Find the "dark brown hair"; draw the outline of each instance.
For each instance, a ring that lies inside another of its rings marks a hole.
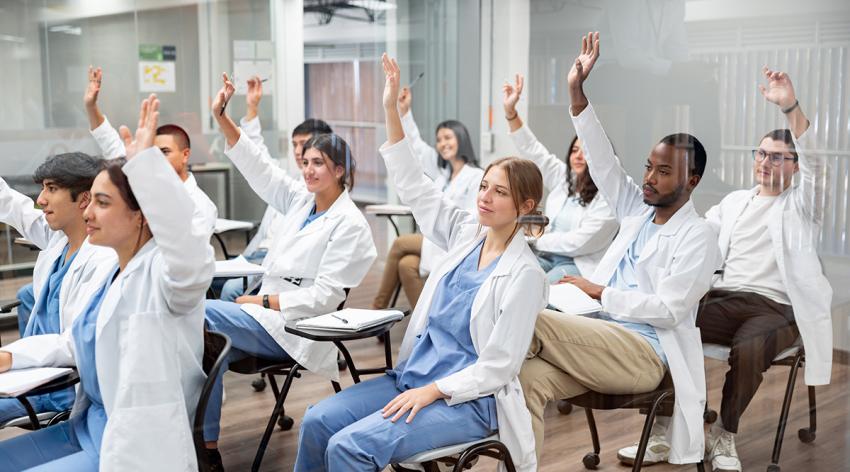
[[[788,152],[794,156],[795,162],[798,158],[798,156],[791,132],[789,129],[776,129],[769,132],[763,136],[760,142],[764,140],[769,138],[775,141],[779,141],[784,143],[788,148]]]
[[[312,136],[304,145],[302,156],[310,149],[316,149],[324,156],[331,160],[335,165],[344,167],[345,171],[339,182],[340,186],[349,190],[353,189],[354,183],[354,178],[356,167],[356,162],[347,143],[337,135],[332,133],[330,134],[317,134]]]
[[[180,151],[186,149],[190,149],[190,139],[188,134],[184,129],[177,125],[171,124],[167,124],[157,128],[156,133],[157,136],[164,135],[169,135],[174,138]]]
[[[573,182],[570,161],[572,150],[578,139],[577,134],[571,141],[567,151],[566,160],[567,168],[566,177],[566,181],[568,189],[568,196],[572,196],[577,195],[579,200],[579,204],[584,207],[590,204],[596,196],[598,189],[590,174],[589,169],[586,168],[584,172],[576,176],[575,182]]]
[[[122,198],[131,211],[140,211],[140,207],[133,192],[126,175],[122,169],[123,165],[127,162],[126,158],[120,158],[102,161],[101,170],[106,172],[110,180],[117,188]]]

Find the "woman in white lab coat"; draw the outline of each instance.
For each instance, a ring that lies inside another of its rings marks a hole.
[[[71,421],[0,443],[0,470],[20,470],[40,466],[38,470],[142,470],[197,471],[191,431],[191,420],[205,375],[202,369],[203,339],[203,299],[214,270],[214,256],[204,229],[192,225],[193,201],[159,149],[153,146],[159,103],[154,95],[143,102],[140,125],[133,140],[126,136],[128,161],[112,160],[96,178],[92,188],[93,200],[86,211],[87,230],[91,243],[111,247],[117,252],[117,262],[66,335],[45,335],[25,338],[0,350],[0,371],[39,366],[77,366],[81,381]]]
[[[206,307],[206,318],[209,329],[230,335],[233,345],[222,372],[229,363],[250,356],[278,359],[292,358],[309,370],[333,380],[338,379],[337,350],[333,344],[310,341],[285,332],[286,322],[333,312],[345,298],[345,289],[358,286],[377,256],[368,222],[348,194],[354,183],[355,162],[345,141],[333,134],[320,134],[307,141],[302,152],[302,169],[304,184],[299,184],[277,165],[224,113],[214,112],[226,140],[226,154],[260,197],[281,213],[280,226],[263,264],[266,271],[258,295],[240,296],[235,303],[209,300]],[[220,458],[217,451],[222,387],[219,377],[213,391],[207,411],[204,434],[211,464],[219,464]],[[213,110],[220,110],[225,97],[233,93],[233,86],[225,75],[225,84],[217,95]]]
[[[438,124],[436,130],[436,149],[427,144],[421,137],[411,111],[412,94],[406,86],[400,93],[399,104],[403,129],[426,175],[433,180],[442,193],[459,208],[465,209],[469,214],[476,215],[476,202],[479,184],[484,172],[479,166],[467,128],[457,120],[447,120]],[[428,275],[446,255],[445,251],[419,233],[402,235],[395,240],[389,252],[379,288],[371,306],[376,309],[387,309],[394,289],[400,284],[411,307],[415,307]]]
[[[537,313],[546,305],[547,289],[546,279],[526,241],[518,217],[534,213],[542,197],[542,176],[534,164],[517,158],[498,159],[487,168],[478,193],[478,220],[440,194],[424,173],[401,126],[397,105],[399,66],[384,55],[383,62],[387,80],[384,95],[388,140],[380,149],[402,202],[410,206],[425,235],[449,253],[447,257],[427,281],[404,338],[396,368],[384,376],[357,384],[309,408],[303,420],[295,471],[377,471],[392,463],[425,450],[483,438],[497,431],[520,471],[536,470],[530,415],[525,407],[517,375],[530,342]]]
[[[580,141],[577,136],[573,138],[568,149],[567,163],[562,162],[548,151],[519,116],[516,106],[523,90],[524,78],[517,73],[515,85],[504,83],[504,112],[511,131],[510,135],[522,158],[531,160],[541,169],[548,194],[544,211],[550,222],[547,233],[536,240],[534,247],[542,268],[546,272],[549,283],[556,283],[566,275],[590,277],[619,229],[616,218],[598,189],[588,171]]]

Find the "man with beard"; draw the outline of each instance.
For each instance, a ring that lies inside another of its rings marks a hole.
[[[598,32],[582,39],[582,50],[568,75],[572,121],[582,143],[590,174],[620,223],[620,231],[590,278],[566,276],[561,282],[572,283],[602,304],[602,311],[586,317],[545,310],[538,317],[529,353],[520,375],[525,401],[531,414],[539,462],[543,444],[543,412],[548,401],[573,398],[590,390],[607,394],[643,393],[656,389],[669,369],[675,389],[675,411],[668,434],[671,445],[670,463],[698,463],[703,457],[702,415],[705,399],[704,367],[699,332],[695,325],[697,305],[708,289],[719,258],[715,232],[696,212],[689,197],[701,179],[706,163],[706,151],[696,138],[683,132],[665,137],[652,149],[646,161],[642,185],[635,183],[623,169],[582,88],[599,54]]]

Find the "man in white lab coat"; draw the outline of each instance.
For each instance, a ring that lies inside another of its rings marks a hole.
[[[653,148],[647,160],[642,186],[634,182],[622,167],[582,88],[599,55],[598,32],[582,39],[582,50],[568,76],[572,118],[592,177],[620,223],[620,231],[590,278],[568,277],[563,278],[600,302],[603,310],[593,317],[577,316],[546,310],[539,315],[528,358],[520,375],[527,406],[531,413],[538,457],[543,447],[543,412],[548,401],[577,396],[590,390],[611,394],[641,393],[656,389],[668,370],[675,388],[675,411],[670,431],[671,463],[698,463],[703,457],[702,415],[705,399],[704,367],[699,332],[695,326],[697,303],[708,290],[718,258],[715,233],[697,214],[689,197],[701,179],[706,163],[706,151],[695,137],[682,133],[666,136]]]
[[[188,133],[178,125],[166,124],[156,130],[155,146],[160,149],[183,182],[194,204],[193,223],[202,228],[211,236],[214,230],[218,214],[216,206],[200,188],[191,172],[188,164],[191,153],[191,145]],[[89,67],[88,84],[84,97],[84,102],[90,125],[90,132],[102,152],[105,159],[113,159],[126,155],[124,141],[130,140],[130,130],[123,126],[120,134],[113,128],[105,115],[101,112],[97,103],[103,76],[101,68]]]
[[[824,385],[830,382],[832,353],[831,302],[832,289],[823,274],[817,250],[826,199],[826,161],[824,156],[806,151],[818,148],[816,139],[802,110],[788,74],[764,68],[767,86],[759,86],[763,96],[778,107],[786,117],[789,129],[777,129],[765,135],[753,153],[753,172],[758,185],[754,188],[732,192],[706,213],[707,221],[719,232],[719,246],[723,259],[723,273],[714,283],[698,314],[697,321],[703,342],[730,346],[729,366],[723,389],[719,421],[711,427],[708,442],[708,457],[715,472],[739,472],[743,469],[734,444],[740,418],[751,401],[773,359],[801,337],[806,352],[805,379],[807,385]],[[667,419],[659,418],[649,442],[649,462],[667,461],[669,446],[663,435]],[[621,449],[619,456],[624,463],[633,462],[636,446]],[[792,185],[793,175],[799,175],[799,185]]]

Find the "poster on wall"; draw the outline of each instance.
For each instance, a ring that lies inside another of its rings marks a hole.
[[[141,92],[176,92],[176,46],[170,45],[139,45],[139,83]]]

